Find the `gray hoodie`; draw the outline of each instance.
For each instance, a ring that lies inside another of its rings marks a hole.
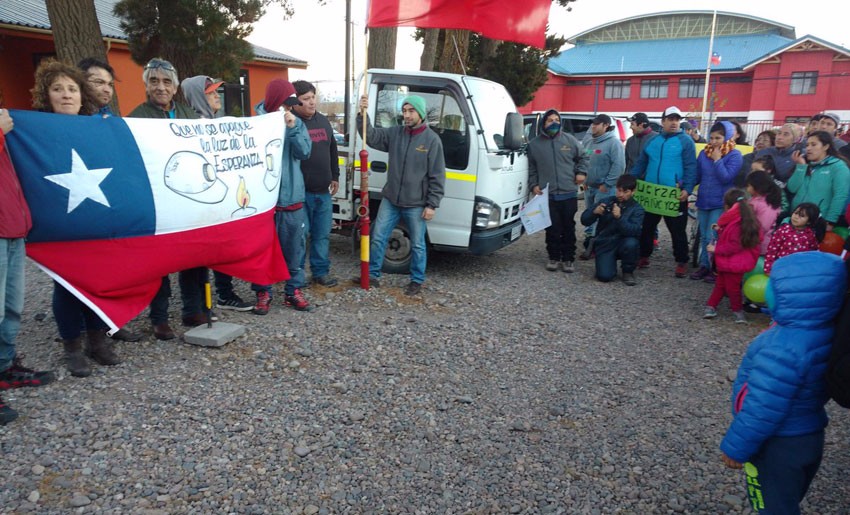
[[[592,138],[585,146],[585,151],[589,158],[589,165],[587,171],[586,184],[596,188],[604,184],[609,191],[613,191],[618,177],[624,173],[625,165],[625,154],[624,147],[614,131],[608,131],[600,136]]]
[[[181,86],[185,98],[187,102],[198,114],[202,118],[209,119],[223,116],[223,109],[220,109],[217,113],[213,113],[207,101],[205,93],[207,76],[193,76],[183,80]]]

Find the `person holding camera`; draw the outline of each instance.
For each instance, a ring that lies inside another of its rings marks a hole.
[[[595,277],[602,282],[610,282],[617,274],[617,260],[621,261],[623,283],[631,287],[635,285],[634,271],[638,264],[640,245],[639,240],[643,226],[644,208],[633,198],[637,185],[637,179],[631,175],[622,175],[616,181],[616,195],[604,198],[586,209],[581,216],[581,224],[588,225],[597,222],[597,233],[594,244],[595,254]]]

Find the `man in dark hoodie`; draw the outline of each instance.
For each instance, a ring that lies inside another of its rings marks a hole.
[[[643,150],[652,138],[659,134],[652,129],[647,113],[639,112],[627,119],[631,124],[631,128],[633,135],[626,141],[625,148],[625,156],[626,162],[625,173],[629,174],[632,168],[638,160]]]
[[[561,131],[561,118],[558,111],[551,109],[544,114],[540,134],[528,143],[529,177],[529,189],[536,195],[541,195],[544,188],[549,187],[549,208],[552,225],[546,229],[546,247],[549,259],[545,269],[552,271],[558,270],[559,264],[564,272],[570,273],[574,271],[574,263],[576,249],[575,222],[578,203],[577,199],[578,185],[584,182],[587,172],[589,160],[580,143],[574,136]]]
[[[329,238],[332,223],[333,205],[332,197],[339,189],[338,151],[332,128],[326,117],[317,111],[316,87],[306,81],[301,80],[293,82],[297,97],[301,104],[293,107],[293,111],[304,123],[312,142],[312,148],[309,159],[301,161],[301,170],[303,174],[306,191],[305,204],[307,227],[305,231],[310,237],[309,251],[312,282],[327,287],[331,287],[337,285],[337,280],[330,275]],[[301,268],[305,268],[303,261]]]

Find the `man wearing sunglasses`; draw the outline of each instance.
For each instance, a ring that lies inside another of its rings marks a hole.
[[[176,69],[170,62],[156,58],[150,60],[144,68],[143,77],[146,89],[147,101],[137,107],[130,113],[129,117],[146,118],[194,119],[200,118],[193,108],[187,105],[174,101],[179,81]],[[179,272],[182,305],[182,321],[184,326],[193,327],[206,323],[207,319],[204,313],[204,284],[207,278],[207,268],[195,268]],[[167,275],[162,281],[162,285],[150,305],[150,317],[155,338],[162,340],[175,339],[176,335],[168,323],[168,310],[171,291],[169,279]]]

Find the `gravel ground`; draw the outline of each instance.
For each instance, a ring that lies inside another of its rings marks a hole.
[[[48,387],[7,391],[2,395],[22,416],[0,430],[3,482],[0,486],[0,512],[7,513],[571,513],[747,513],[742,474],[723,468],[717,448],[729,421],[730,380],[748,342],[768,325],[766,316],[751,315],[751,326],[735,325],[725,302],[717,319],[705,322],[700,316],[711,285],[673,277],[673,261],[664,229],[661,246],[648,270],[637,272],[638,287],[594,282],[592,262],[577,262],[577,273],[546,272],[543,234],[531,236],[490,256],[432,254],[422,299],[402,295],[407,276],[385,276],[382,288],[366,292],[346,285],[308,290],[316,311],[302,314],[282,307],[277,299],[269,316],[220,311],[223,320],[247,325],[248,334],[222,348],[210,349],[154,340],[143,316],[130,324],[147,335],[141,342],[117,345],[125,363],[112,368],[98,367],[90,378],[80,379],[67,376],[49,304],[51,284],[43,273],[29,266],[27,307],[18,345],[28,364],[57,370],[60,379]],[[832,404],[824,462],[804,505],[804,513],[850,513],[848,412]],[[355,275],[358,266],[347,238],[333,236],[333,272],[342,279]],[[179,320],[179,300],[172,299],[172,320]],[[248,298],[249,288],[239,281],[237,290]]]

